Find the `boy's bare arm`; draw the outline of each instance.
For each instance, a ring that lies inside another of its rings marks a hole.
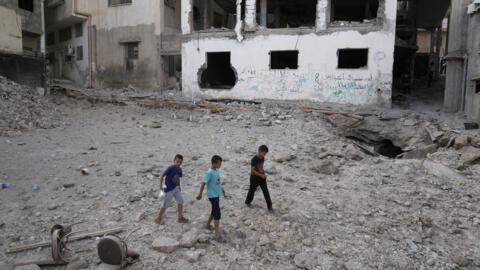
[[[200,200],[202,198],[203,190],[204,192],[205,182],[202,182],[200,189],[200,191],[197,197],[195,198],[198,200]]]
[[[165,173],[164,175],[163,173],[160,179],[160,189],[163,189],[163,182],[165,177]]]
[[[266,178],[266,175],[261,173],[257,171],[255,166],[251,166],[251,173],[252,175],[260,177],[264,179]]]

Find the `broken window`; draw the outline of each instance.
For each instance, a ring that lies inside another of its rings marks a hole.
[[[226,89],[231,89],[236,83],[236,76],[230,62],[230,52],[212,52],[206,54],[206,68],[203,68],[200,73],[200,80],[199,84],[201,88]]]
[[[68,41],[71,39],[72,35],[71,27],[67,27],[69,28],[65,28],[59,31],[59,42],[63,42]]]
[[[236,0],[213,0],[209,1],[199,0],[193,0],[193,26],[195,31],[202,30],[206,30],[212,28],[217,28],[234,29],[236,22],[236,13],[237,9]],[[244,17],[244,4],[242,4],[242,12],[241,16]]]
[[[79,61],[83,60],[83,46],[77,46],[76,49],[76,60]]]
[[[139,42],[128,42],[130,43],[125,43],[126,55],[126,65],[127,71],[131,71],[135,69],[136,65],[136,61],[139,57]]]
[[[379,0],[331,0],[331,15],[332,21],[349,21],[362,22],[366,20],[371,20],[376,18],[379,6]]]
[[[132,0],[109,0],[109,6],[121,5],[126,4],[131,4],[132,2]]]
[[[368,49],[339,49],[338,52],[338,68],[343,69],[356,69],[366,67],[368,63]]]
[[[316,12],[317,0],[299,0],[295,1],[287,0],[257,0],[257,23],[261,26],[269,28],[286,28],[309,27],[314,27],[316,20]],[[262,8],[262,4],[266,6],[266,13]]]
[[[83,35],[83,24],[81,23],[79,23],[75,25],[75,36],[78,37],[82,37]]]
[[[18,6],[21,10],[22,9],[33,12],[34,4],[33,5],[33,0],[18,0]]]
[[[181,56],[179,55],[169,55],[167,59],[168,61],[168,68],[167,72],[169,77],[176,77],[178,72],[179,74],[181,71]]]
[[[46,39],[46,44],[49,45],[54,45],[55,43],[55,32],[54,32],[47,34]]]
[[[270,68],[273,69],[298,69],[298,57],[299,51],[295,50],[293,51],[271,51],[270,54]]]

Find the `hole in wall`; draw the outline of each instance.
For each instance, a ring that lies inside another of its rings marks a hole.
[[[267,12],[267,28],[286,28],[309,27],[315,26],[316,16],[316,10],[317,0],[298,0],[294,1],[288,0],[266,0]],[[261,0],[257,1],[257,22],[260,26],[262,21],[261,6]]]
[[[237,79],[235,71],[231,65],[230,60],[231,56],[230,52],[208,52],[206,55],[206,65],[200,69],[199,74],[199,82],[200,88],[223,89],[230,89],[234,87],[236,83]]]
[[[358,147],[368,154],[373,155],[381,155],[390,158],[396,158],[405,152],[401,148],[397,146],[390,140],[386,139],[382,139],[379,141],[369,142],[365,142],[365,140],[359,138],[354,136],[347,136],[346,138],[353,140]]]
[[[338,53],[338,68],[343,69],[356,69],[366,67],[368,64],[368,49],[339,49],[337,55]]]
[[[299,51],[297,50],[293,50],[291,51],[271,51],[270,54],[270,68],[273,69],[298,69],[298,57]]]
[[[192,9],[193,11],[193,25],[195,31],[211,29],[211,28],[218,29],[234,29],[236,22],[237,14],[237,9],[236,0],[215,0],[211,1],[199,0],[194,0]],[[241,19],[244,19],[245,13],[245,5],[243,0],[242,2],[241,7]]]
[[[379,0],[331,0],[331,15],[332,21],[353,21],[362,22],[365,20],[369,20],[377,18],[377,14],[379,7]]]

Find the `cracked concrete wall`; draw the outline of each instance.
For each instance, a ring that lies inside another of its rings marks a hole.
[[[200,96],[220,98],[301,100],[301,99],[348,104],[366,105],[373,104],[387,106],[391,105],[393,59],[395,36],[395,28],[397,0],[385,0],[383,17],[378,25],[366,25],[362,27],[337,27],[320,31],[314,28],[300,31],[296,29],[269,29],[247,34],[242,42],[236,41],[234,32],[212,33],[196,33],[185,35],[182,46],[183,90],[186,96]],[[207,52],[231,52],[231,63],[238,73],[238,83],[230,90],[200,89],[197,74],[199,69],[205,64]],[[360,69],[337,69],[337,50],[343,48],[369,48],[368,66]],[[269,52],[276,50],[295,50],[299,50],[298,69],[271,70]]]
[[[0,6],[0,18],[2,18],[2,22],[0,24],[0,32],[2,36],[0,39],[0,51],[11,53],[22,54],[22,41],[21,16],[16,14],[16,11],[13,9]]]

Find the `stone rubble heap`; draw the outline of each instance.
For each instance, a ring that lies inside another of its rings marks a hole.
[[[37,128],[41,128],[46,129],[58,126],[55,109],[48,103],[48,101],[40,96],[38,91],[28,86],[18,84],[4,77],[0,76],[0,136],[13,136],[21,134],[21,130],[29,130]]]

